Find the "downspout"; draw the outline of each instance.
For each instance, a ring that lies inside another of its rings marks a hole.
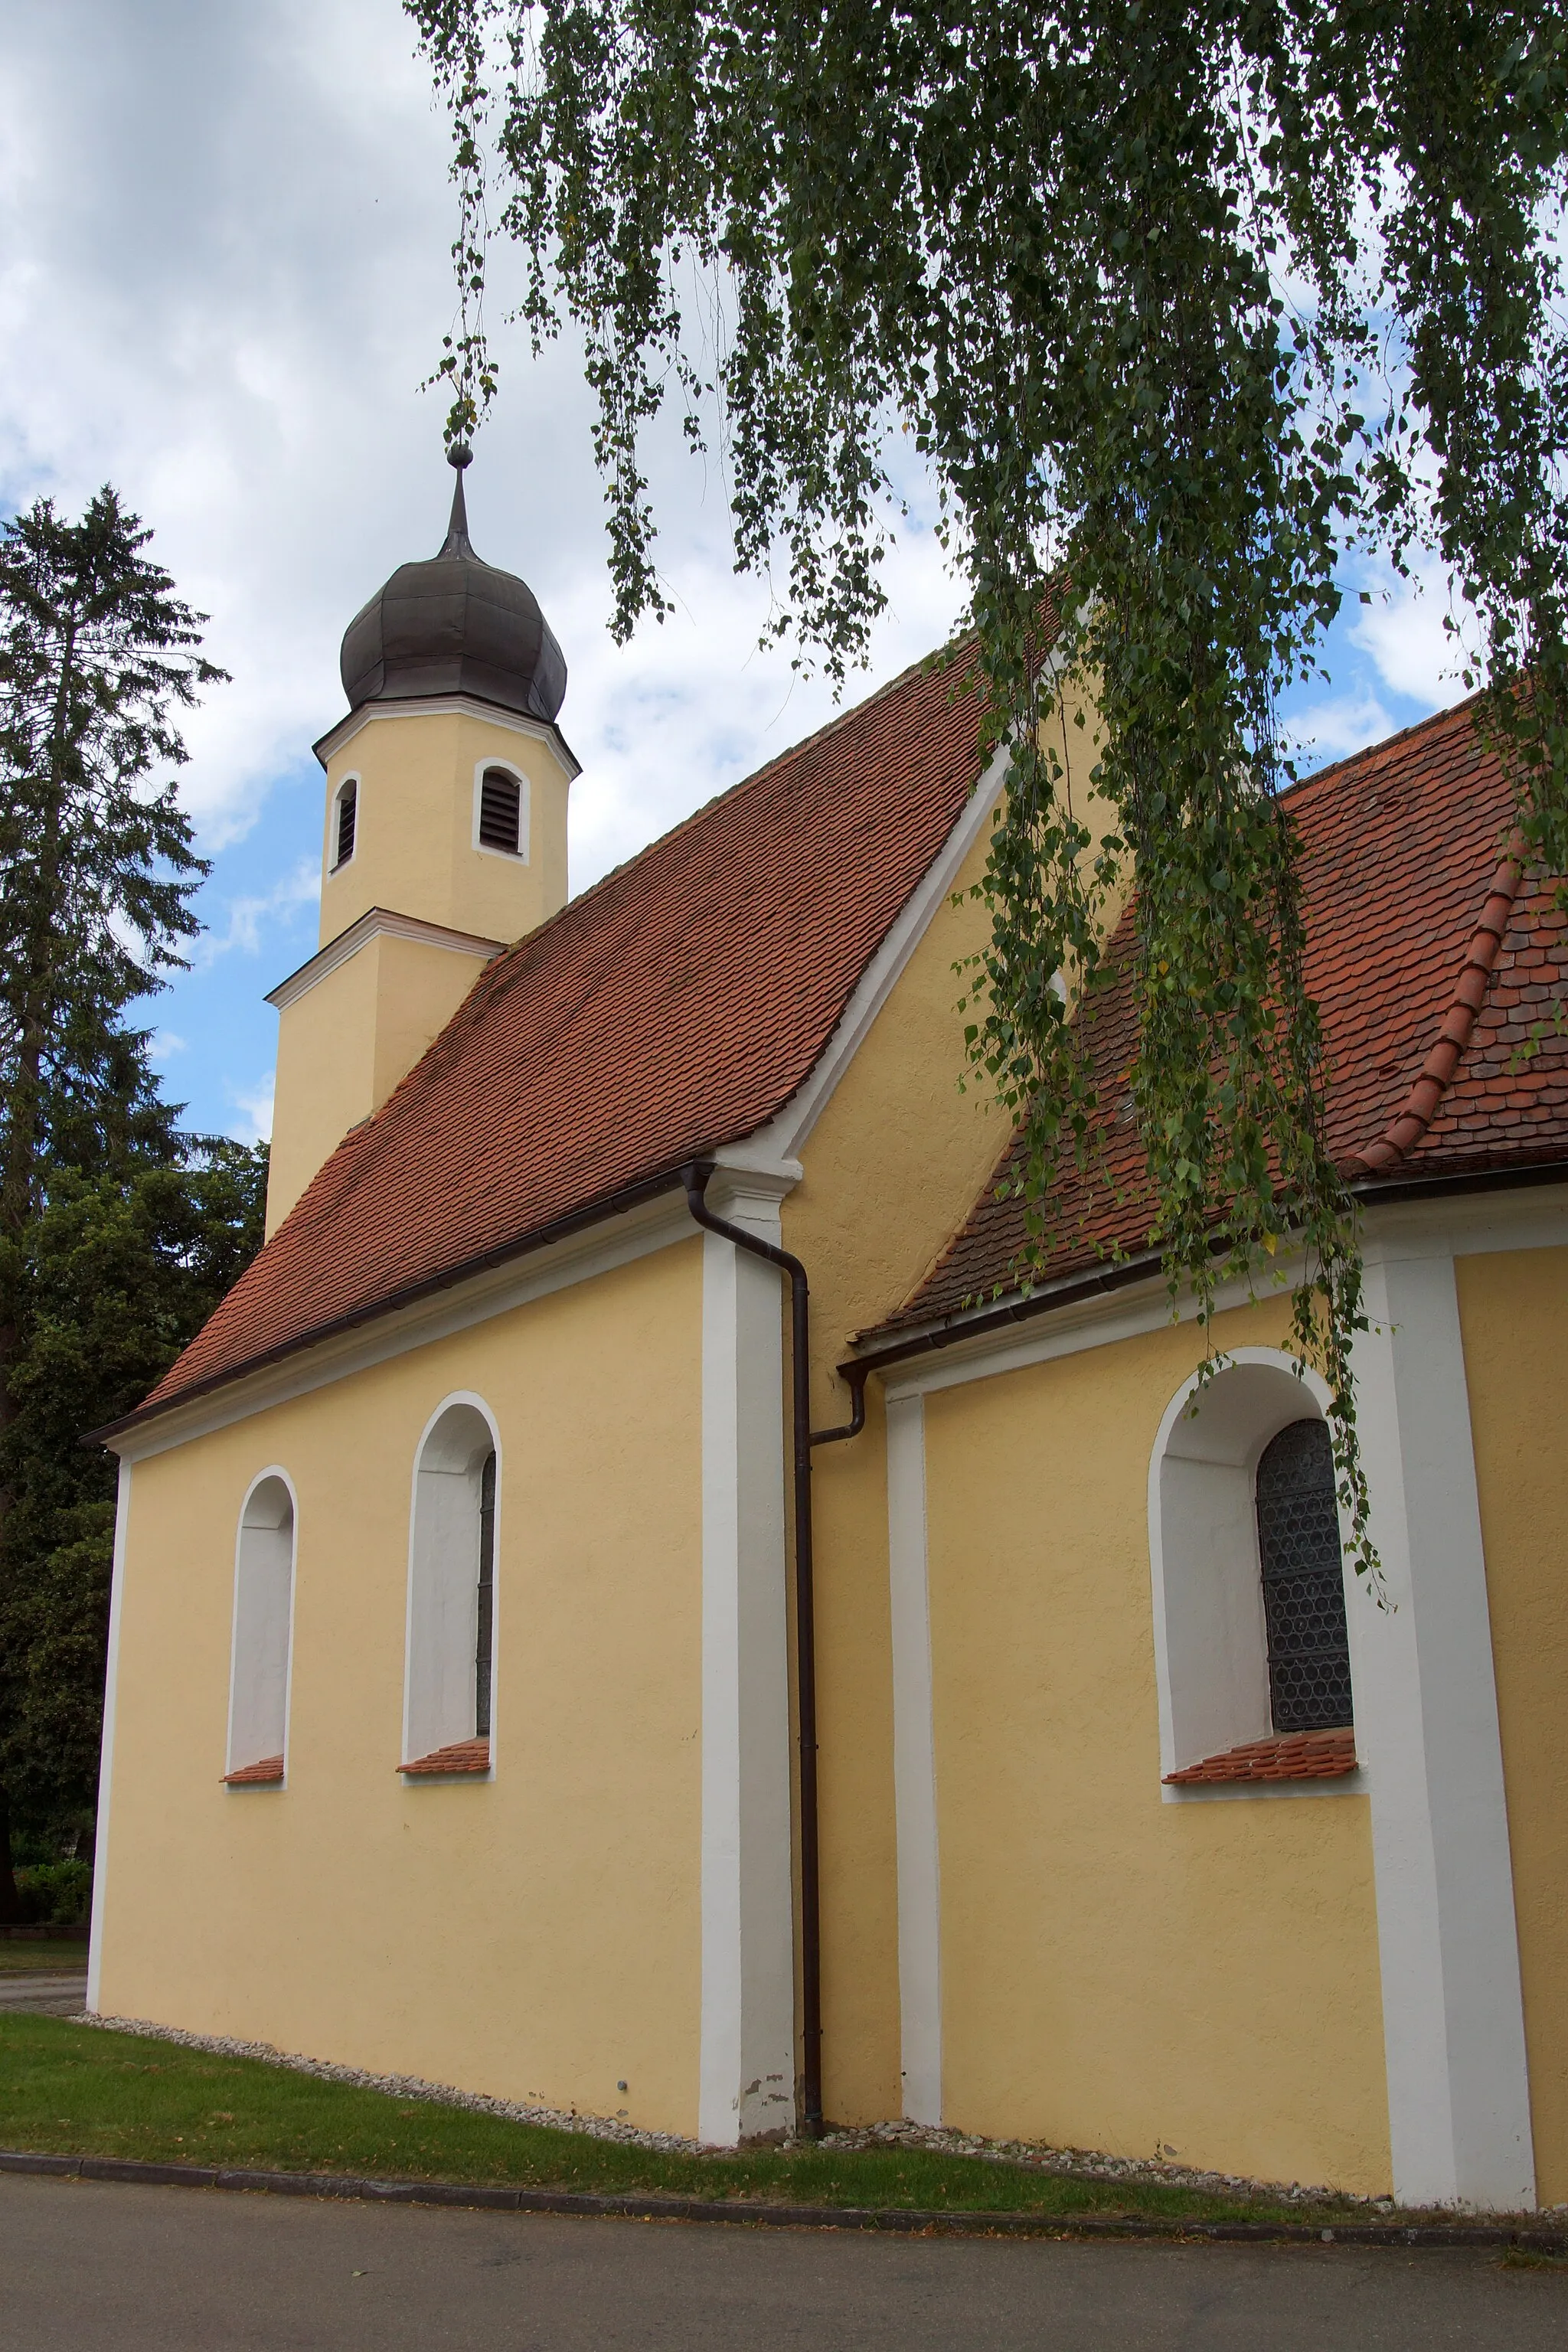
[[[851,1438],[865,1426],[865,1382],[858,1366],[851,1368],[852,1417],[847,1424],[813,1433],[810,1423],[809,1285],[805,1269],[799,1258],[710,1211],[705,1197],[715,1163],[700,1161],[680,1171],[690,1212],[699,1225],[777,1268],[788,1276],[791,1295],[793,1503],[800,1824],[803,2127],[806,2137],[818,2137],[823,2130],[821,2043],[821,1942],[812,1484],[812,1446]]]

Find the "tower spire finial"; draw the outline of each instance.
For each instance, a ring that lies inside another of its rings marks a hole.
[[[451,445],[447,452],[447,461],[456,470],[456,479],[447,539],[438,552],[438,558],[473,556],[475,552],[468,537],[464,492],[463,473],[473,458],[471,448],[467,442],[459,440]]]

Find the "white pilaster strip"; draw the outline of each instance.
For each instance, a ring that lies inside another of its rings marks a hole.
[[[105,1692],[100,1746],[100,1770],[96,1819],[95,1851],[86,2007],[90,2012],[100,2010],[103,1930],[108,1874],[110,1806],[123,1580],[132,1477],[132,1464],[122,1460],[119,1466],[117,1509],[112,1561]]]
[[[701,2002],[698,2130],[702,2142],[719,2147],[793,2126],[796,2108],[791,1763],[784,1497],[782,1282],[774,1269],[710,1233],[703,1237],[702,1525]],[[715,1211],[778,1243],[777,1189],[758,1196],[714,1197]]]
[[[942,2122],[941,1913],[929,1598],[923,1397],[914,1395],[889,1403],[887,1423],[899,1944],[903,2116],[931,2126]]]
[[[1369,1253],[1366,1306],[1376,1328],[1357,1341],[1360,1426],[1377,1541],[1394,1608],[1381,1612],[1363,1591],[1350,1612],[1358,1748],[1369,1767],[1394,2185],[1401,2200],[1512,2210],[1534,2206],[1534,2173],[1513,1890],[1483,1552],[1459,1317],[1451,1254],[1428,1247],[1424,1254]]]

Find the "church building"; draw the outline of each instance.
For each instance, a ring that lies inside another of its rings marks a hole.
[[[1342,1550],[1321,1381],[1292,1365],[1283,1287],[1226,1293],[1214,1330],[1224,1365],[1201,1391],[1202,1336],[1160,1277],[1124,1083],[1131,1012],[1114,986],[1094,1014],[1113,1187],[1058,1201],[1056,1256],[1026,1285],[1005,1125],[964,1076],[960,964],[985,937],[979,877],[1005,761],[984,762],[961,651],[908,672],[569,898],[564,658],[529,588],[473,553],[459,474],[446,544],[394,573],[343,638],[344,714],[316,746],[325,774],[320,948],[272,992],[280,1024],[267,1245],[153,1393],[107,1433],[121,1472],[89,2002],[93,2009],[732,2146],[814,2126],[894,2118],[1428,2202],[1510,2209],[1568,2200],[1568,1046],[1551,1021],[1568,980],[1568,924],[1510,844],[1510,791],[1463,704],[1296,786],[1314,993],[1327,1033],[1330,1143],[1362,1206],[1371,1324],[1356,1352],[1381,1596]],[[1083,709],[1069,788],[1092,824],[1093,709]]]

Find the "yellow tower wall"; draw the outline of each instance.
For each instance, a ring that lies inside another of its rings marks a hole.
[[[129,1484],[103,1916],[101,2010],[348,2063],[690,2134],[696,2127],[700,2010],[700,1243],[694,1238],[133,1465]],[[482,1396],[500,1430],[492,1781],[407,1783],[399,1775],[412,1476],[421,1431],[455,1390]],[[247,1486],[272,1465],[287,1470],[299,1497],[287,1787],[224,1788],[237,1526]]]
[[[489,960],[483,944],[466,950],[382,931],[281,1010],[266,1223],[270,1237],[343,1137],[380,1106],[450,1020]]]
[[[320,939],[324,946],[374,906],[509,944],[561,909],[567,898],[567,797],[574,766],[555,731],[472,704],[436,710],[389,703],[369,707],[329,738]],[[520,772],[529,785],[527,855],[517,858],[476,845],[477,775],[490,762]],[[351,775],[358,778],[355,848],[352,859],[333,872],[331,819],[339,786]]]
[[[320,940],[323,954],[362,922],[368,929],[351,954],[300,990],[313,965],[283,984],[266,1232],[274,1232],[346,1132],[376,1109],[447,1024],[489,956],[560,911],[567,897],[567,797],[575,765],[554,730],[464,700],[439,705],[370,705],[327,737]],[[489,849],[478,842],[478,788],[485,768],[500,764],[523,786],[520,855]],[[353,854],[334,869],[339,793],[351,777],[356,787]],[[443,940],[405,936],[420,925],[450,936]]]

